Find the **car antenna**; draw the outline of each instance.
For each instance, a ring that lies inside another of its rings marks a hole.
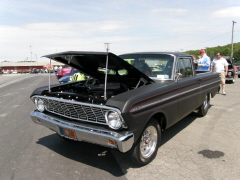
[[[106,60],[105,76],[105,80],[104,95],[104,100],[107,100],[107,95],[106,91],[107,87],[107,81],[108,67],[108,55],[109,47],[110,43],[104,43],[107,53]]]

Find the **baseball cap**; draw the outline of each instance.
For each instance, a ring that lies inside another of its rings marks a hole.
[[[205,50],[200,50],[198,54],[205,53]]]

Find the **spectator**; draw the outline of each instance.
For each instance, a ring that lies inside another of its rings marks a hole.
[[[54,73],[56,74],[58,71],[58,67],[56,66],[54,66]]]
[[[225,95],[226,95],[225,88],[225,76],[227,75],[228,69],[228,64],[226,59],[222,57],[222,53],[218,52],[216,55],[216,57],[213,61],[211,67],[211,71],[218,73],[219,73],[220,80],[220,84],[222,89],[222,94]]]
[[[200,54],[201,59],[200,57],[198,64],[198,69],[196,70],[207,70],[205,71],[210,70],[210,59],[207,55],[204,50],[200,50],[198,54]]]

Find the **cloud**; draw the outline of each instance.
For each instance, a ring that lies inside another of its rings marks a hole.
[[[167,13],[173,15],[184,15],[187,11],[187,9],[175,8],[155,8],[157,9],[152,9],[151,12],[154,13]]]
[[[123,43],[123,44],[132,40],[135,38],[127,35],[123,35],[125,30],[130,26],[123,21],[98,21],[94,22],[83,22],[61,23],[33,23],[27,24],[20,26],[0,26],[0,37],[1,41],[0,48],[0,61],[5,59],[14,61],[26,59],[26,57],[30,57],[29,54],[29,47],[31,44],[32,48],[33,54],[37,54],[38,57],[45,54],[49,54],[62,51],[74,50],[79,51],[105,51],[103,43],[107,42],[114,43],[114,44]]]
[[[216,11],[211,14],[215,17],[223,18],[228,17],[240,17],[240,12],[239,14],[240,10],[240,6],[236,6],[238,7],[230,7]]]

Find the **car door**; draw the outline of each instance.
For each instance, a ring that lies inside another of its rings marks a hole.
[[[176,74],[178,77],[178,82],[177,80],[179,90],[178,93],[178,118],[181,119],[186,116],[197,108],[198,108],[200,101],[200,93],[201,89],[200,84],[200,79],[195,75],[195,71],[193,68],[193,62],[191,57],[178,57],[176,68]]]

